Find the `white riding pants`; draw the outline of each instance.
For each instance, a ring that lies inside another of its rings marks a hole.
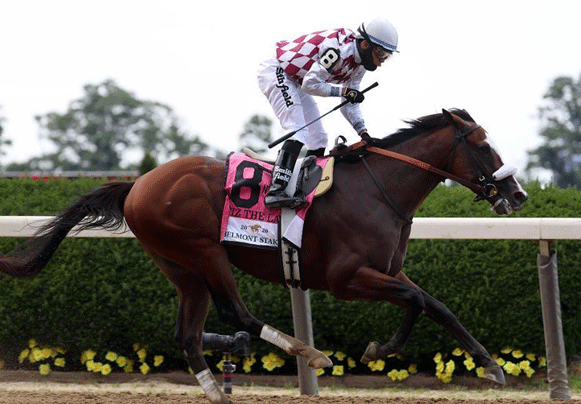
[[[273,58],[261,64],[258,74],[258,84],[260,89],[267,98],[286,133],[297,130],[307,123],[317,119],[320,115],[318,107],[313,96],[304,93],[298,84],[289,78],[279,65],[277,60]],[[308,150],[312,150],[326,147],[328,143],[328,136],[319,120],[294,134],[290,139],[299,141],[306,145]]]

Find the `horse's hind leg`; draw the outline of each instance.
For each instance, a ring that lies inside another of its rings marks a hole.
[[[235,280],[228,261],[226,253],[220,245],[214,249],[210,248],[204,249],[203,265],[211,265],[211,268],[206,267],[206,274],[213,274],[207,278],[210,292],[220,320],[238,330],[243,330],[260,337],[260,338],[277,346],[289,354],[302,356],[306,358],[309,366],[315,368],[319,368],[331,366],[332,362],[326,355],[312,347],[258,320],[248,311],[237,290]]]
[[[146,248],[148,253],[158,266],[176,287],[179,300],[176,329],[174,336],[176,343],[205,393],[213,404],[227,404],[231,402],[222,391],[218,383],[209,368],[203,356],[202,346],[203,328],[208,312],[210,300],[210,294],[204,281],[185,268],[160,256],[154,252]]]

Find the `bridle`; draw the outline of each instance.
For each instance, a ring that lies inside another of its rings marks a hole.
[[[364,140],[354,144],[350,147],[352,150],[362,148],[369,152],[388,157],[401,161],[448,179],[452,180],[472,190],[477,195],[474,199],[475,202],[485,199],[492,198],[498,194],[498,190],[495,184],[505,178],[516,173],[515,168],[504,165],[490,175],[486,175],[486,170],[480,162],[473,155],[466,141],[467,136],[480,128],[480,125],[474,124],[463,132],[457,127],[455,140],[451,159],[445,171],[422,161],[409,156],[370,145]],[[468,153],[471,163],[476,170],[478,177],[478,183],[462,178],[449,172],[453,165],[460,143],[464,144]],[[368,165],[364,157],[362,157],[363,163],[381,192],[384,198],[400,217],[410,223],[411,222],[394,204],[389,198]]]

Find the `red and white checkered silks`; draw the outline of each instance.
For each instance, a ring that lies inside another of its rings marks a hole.
[[[318,61],[319,57],[326,49],[331,48],[339,50],[341,59],[337,66],[332,70],[330,78],[326,81],[337,84],[344,83],[350,80],[356,70],[361,65],[355,62],[354,55],[356,51],[355,40],[355,33],[349,29],[339,29],[320,31],[304,35],[290,42],[286,41],[277,42],[276,56],[281,66],[287,75],[291,77],[301,85],[304,77],[314,63]]]

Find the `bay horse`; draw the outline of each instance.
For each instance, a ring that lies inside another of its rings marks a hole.
[[[333,187],[315,200],[306,217],[300,259],[304,288],[329,291],[337,299],[387,301],[404,308],[405,316],[394,336],[385,344],[371,342],[362,357],[364,363],[404,350],[414,324],[422,314],[440,324],[456,338],[470,355],[484,366],[486,377],[499,383],[505,383],[503,371],[480,343],[475,340],[446,307],[411,281],[402,271],[414,213],[431,191],[445,178],[450,178],[468,187],[476,193],[476,200],[487,200],[498,214],[508,214],[521,209],[528,196],[487,139],[486,131],[474,122],[466,111],[454,109],[407,122],[410,126],[382,139],[372,139],[332,151],[336,158]],[[312,368],[332,366],[331,360],[320,351],[260,321],[248,311],[237,290],[230,263],[257,279],[283,284],[278,251],[220,244],[220,223],[226,195],[224,188],[225,162],[202,156],[187,156],[164,164],[131,182],[116,182],[103,185],[84,195],[49,222],[21,246],[0,259],[0,271],[15,277],[33,277],[44,268],[69,231],[96,228],[119,229],[126,223],[149,255],[176,288],[179,300],[175,340],[211,403],[229,403],[204,360],[202,350],[203,328],[212,299],[221,321],[268,341],[290,354],[304,356]]]

